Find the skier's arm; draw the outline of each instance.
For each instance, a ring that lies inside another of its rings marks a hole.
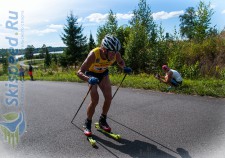
[[[125,63],[121,56],[122,55],[118,52],[116,55],[116,60],[118,65],[122,68],[124,73],[128,74],[132,72],[132,69],[128,67],[125,66]]]
[[[85,75],[85,72],[88,71],[88,70],[90,67],[93,62],[94,64],[95,58],[95,54],[92,52],[90,52],[88,56],[83,63],[77,73],[77,76],[81,79],[85,81],[88,81],[89,77]]]
[[[118,52],[117,54],[116,52],[116,60],[118,65],[123,69],[125,67],[125,63],[121,56],[122,55]]]

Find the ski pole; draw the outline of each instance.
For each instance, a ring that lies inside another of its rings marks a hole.
[[[124,80],[127,74],[125,74],[120,84],[117,88],[114,94],[113,95],[112,99],[113,99],[118,90],[122,84],[122,83]]]
[[[92,87],[92,84],[89,88],[89,89],[81,104],[73,118],[71,122],[73,125],[73,122],[75,118],[83,104],[87,97]]]

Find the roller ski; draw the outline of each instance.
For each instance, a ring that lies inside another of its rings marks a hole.
[[[84,129],[84,133],[87,137],[87,139],[92,146],[95,147],[96,145],[96,141],[92,138],[91,125],[91,121],[87,120],[85,120],[85,123],[83,127]]]
[[[109,126],[106,121],[106,116],[104,116],[102,115],[99,120],[99,122],[95,123],[95,128],[99,131],[117,140],[118,140],[122,137],[118,134],[114,134],[116,133],[111,132],[111,128]]]
[[[93,136],[88,136],[87,139],[92,146],[95,147],[96,147],[96,141],[91,137]]]
[[[99,131],[105,134],[106,134],[111,137],[117,140],[121,139],[121,136],[118,134],[116,134],[110,131],[111,132],[106,131],[100,127],[98,122],[96,123],[95,124],[95,128]]]

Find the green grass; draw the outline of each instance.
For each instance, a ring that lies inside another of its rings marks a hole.
[[[183,83],[180,87],[169,90],[170,92],[177,93],[193,95],[207,96],[220,97],[225,97],[225,81],[221,80],[213,79],[208,79],[194,80],[184,79]],[[167,92],[168,85],[161,83],[157,80],[155,79],[153,75],[149,75],[142,74],[138,75],[128,75],[123,83],[123,87],[130,87],[142,89],[146,89],[158,91]],[[113,84],[118,84],[121,80],[123,76],[124,75],[119,75],[117,76],[113,76],[112,75],[111,80]]]
[[[202,79],[196,80],[184,79],[182,86],[173,89],[169,91],[167,90],[168,86],[162,83],[155,79],[153,75],[144,74],[140,74],[138,75],[127,75],[124,81],[123,82],[122,87],[128,87],[140,89],[152,90],[164,92],[169,92],[183,94],[193,95],[208,96],[219,97],[224,98],[225,96],[225,82],[224,80],[212,79]],[[78,82],[84,82],[76,76],[76,72],[75,70],[63,71],[65,72],[59,71],[54,71],[50,70],[44,71],[35,69],[33,73],[34,77],[35,80],[56,81]],[[125,74],[113,74],[115,75],[110,75],[110,77],[112,85],[114,85],[118,86],[123,78]],[[8,80],[7,74],[2,76],[0,76],[0,80]],[[25,80],[29,80],[30,78],[26,71],[25,76]]]

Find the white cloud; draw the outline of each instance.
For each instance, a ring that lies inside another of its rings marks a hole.
[[[222,14],[225,14],[225,10],[224,11],[223,9]]]
[[[46,28],[47,29],[39,30],[35,29],[30,31],[31,34],[34,34],[38,36],[42,36],[46,34],[57,32],[57,30],[56,29]]]
[[[123,14],[117,13],[119,14],[116,14],[117,19],[120,20],[121,19],[126,20],[130,20],[132,18],[133,14]]]
[[[63,28],[63,25],[50,24],[49,26],[48,24],[48,28],[55,29],[59,29]]]
[[[85,22],[86,21],[82,18],[78,18],[77,21],[79,23]]]
[[[99,23],[105,21],[107,18],[108,14],[94,13],[85,18],[86,19],[91,22],[95,22]]]
[[[52,40],[47,43],[44,41],[44,42],[39,40],[35,40],[31,42],[33,46],[34,45],[36,48],[44,46],[42,45],[45,44],[48,46],[65,46],[65,44],[60,40],[61,41],[56,40]]]
[[[57,0],[58,1],[52,0],[47,0],[49,1],[42,0],[38,0],[30,1],[22,0],[18,1],[10,0],[5,1],[1,0],[0,3],[1,8],[0,13],[0,15],[7,15],[8,11],[10,10],[19,12],[24,11],[24,16],[26,25],[30,25],[28,26],[35,25],[46,24],[54,20],[56,20],[64,18],[70,13],[70,11],[74,10],[74,6],[80,6],[80,8],[77,8],[76,11],[80,9],[83,9],[84,7],[79,5],[85,5],[82,3],[88,3],[86,2],[73,1]],[[9,16],[5,17],[8,18],[8,17]]]
[[[5,37],[11,37],[12,35],[11,33],[4,32],[0,32],[0,36],[5,39]],[[16,34],[13,34],[13,36],[14,35]],[[2,42],[2,41],[1,40],[1,42]]]
[[[47,27],[43,29],[35,29],[37,28],[33,29],[29,28],[30,29],[26,29],[26,34],[38,36],[44,36],[44,35],[57,32],[63,28],[63,25],[49,24],[51,25],[47,25]]]
[[[80,18],[79,17],[78,22],[86,22],[84,21],[94,22],[98,23],[106,21],[107,19],[108,14],[94,13],[91,14],[85,18]],[[152,15],[155,20],[164,19],[168,19],[176,17],[184,13],[183,9],[182,11],[167,12],[163,11],[155,13],[152,14]],[[116,13],[117,20],[129,20],[131,19],[133,15],[132,13],[124,14],[118,13],[117,15]]]
[[[182,9],[181,11],[177,11],[169,12],[170,13],[163,11],[155,13],[153,13],[153,16],[154,20],[167,19],[173,18],[178,16],[184,14],[184,12]]]
[[[98,13],[94,13],[90,14],[90,15],[83,19],[84,18],[80,18],[79,17],[78,22],[84,22],[86,21],[98,23],[106,21],[108,16],[108,13],[104,14]],[[130,18],[134,15],[132,14],[123,14],[120,13],[116,14],[117,21],[118,20],[127,20],[132,19]]]

